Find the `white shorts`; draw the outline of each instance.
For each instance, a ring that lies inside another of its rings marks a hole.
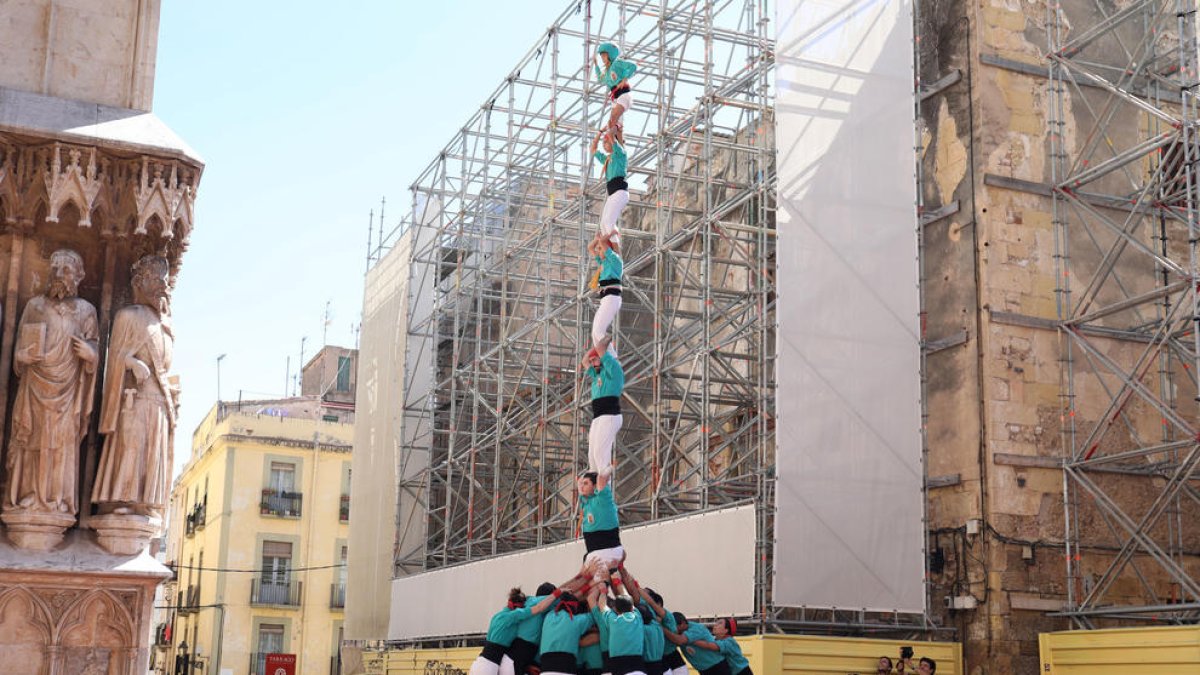
[[[688,675],[688,670],[686,666],[681,666],[664,672],[667,674],[665,675]]]
[[[469,671],[469,675],[498,675],[499,671],[499,665],[492,662],[480,655],[472,664]]]
[[[597,560],[601,562],[610,570],[616,568],[623,560],[625,554],[623,546],[611,547],[613,548],[600,549],[589,552],[585,558],[585,565]]]
[[[615,108],[619,107],[625,110],[631,109],[632,103],[632,99],[631,92],[627,92],[613,99],[613,107]]]

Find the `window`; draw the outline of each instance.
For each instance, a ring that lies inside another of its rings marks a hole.
[[[259,634],[258,651],[260,654],[283,653],[284,649],[284,626],[281,624],[260,624],[259,629]]]
[[[339,561],[340,565],[338,573],[340,583],[343,589],[345,587],[347,575],[347,553],[348,547],[345,545],[341,545],[340,550]]]
[[[338,367],[335,388],[337,392],[348,392],[350,389],[350,381],[351,357],[338,356]]]
[[[284,492],[293,492],[295,484],[295,465],[287,462],[276,462],[272,461],[270,467],[269,488],[276,491],[277,494]]]
[[[290,572],[292,553],[292,544],[288,542],[263,541],[263,585],[287,585],[290,579]]]

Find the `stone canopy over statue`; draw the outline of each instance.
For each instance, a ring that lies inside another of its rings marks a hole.
[[[29,548],[46,549],[60,541],[64,530],[74,524],[77,510],[79,451],[91,417],[98,350],[98,327],[95,306],[78,296],[78,288],[85,275],[83,259],[73,250],[61,249],[51,254],[49,284],[45,294],[31,298],[21,313],[14,353],[14,373],[19,379],[12,415],[12,423],[6,463],[8,481],[3,498],[4,519],[15,542]]]
[[[145,256],[132,266],[133,304],[116,311],[108,347],[98,431],[105,437],[91,497],[101,515],[90,522],[99,534],[99,543],[116,553],[134,547],[133,539],[141,540],[140,532],[152,533],[169,497],[173,441],[179,397],[178,380],[169,374],[174,342],[169,313],[169,263],[164,257]]]

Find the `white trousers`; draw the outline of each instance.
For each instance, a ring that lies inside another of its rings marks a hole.
[[[588,445],[589,471],[599,472],[612,465],[612,452],[616,437],[622,425],[623,419],[621,414],[603,415],[594,417],[589,428]]]
[[[594,316],[591,333],[594,346],[598,344],[608,331],[619,312],[622,305],[622,297],[618,295],[606,295],[600,299],[599,305]]]
[[[615,547],[595,550],[588,553],[584,560],[585,566],[600,562],[592,579],[597,582],[601,581],[603,578],[598,568],[601,564],[605,569],[611,569],[615,568],[623,561],[625,554],[623,546],[617,546]]]
[[[612,234],[611,240],[620,245],[620,234],[618,226],[619,219],[629,200],[629,194],[627,190],[619,190],[607,197],[602,210],[600,222],[600,232],[605,235]]]
[[[480,656],[472,664],[469,671],[469,675],[497,675],[500,671],[500,667],[496,664]],[[511,673],[511,660],[509,660]]]

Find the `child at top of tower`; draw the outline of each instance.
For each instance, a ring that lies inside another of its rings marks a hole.
[[[596,161],[601,165],[606,185],[607,197],[602,210],[599,228],[599,233],[610,237],[614,247],[619,250],[620,232],[617,226],[620,216],[629,200],[628,185],[626,180],[627,164],[627,157],[623,143],[623,131],[611,130],[598,132],[591,145],[591,153]],[[604,152],[598,149],[602,140]]]
[[[599,63],[594,65],[596,77],[609,90],[609,97],[613,103],[607,128],[621,128],[623,112],[632,106],[631,89],[627,79],[635,74],[637,67],[631,62],[619,59],[620,51],[616,44],[606,42],[599,45],[597,49],[597,59]]]

